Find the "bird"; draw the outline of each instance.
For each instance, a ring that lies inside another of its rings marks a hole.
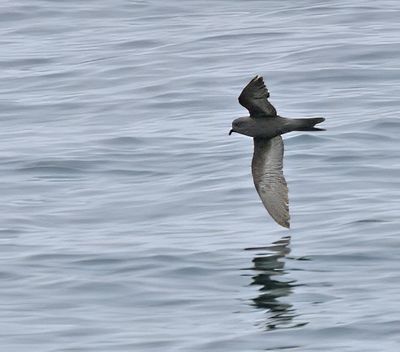
[[[276,223],[286,228],[290,229],[290,222],[288,188],[283,172],[283,166],[284,144],[281,135],[293,131],[324,131],[325,129],[319,128],[314,126],[326,120],[322,117],[308,118],[288,118],[278,115],[276,110],[268,99],[270,95],[262,76],[257,75],[248,83],[242,91],[238,99],[240,104],[249,111],[250,116],[242,117],[233,120],[231,129],[229,133],[230,136],[233,132],[252,137],[254,142],[254,149],[251,167],[254,184],[257,192],[265,208]]]

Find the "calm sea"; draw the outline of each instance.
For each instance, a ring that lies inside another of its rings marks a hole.
[[[0,350],[14,352],[141,351],[201,352],[309,351],[321,352],[396,352],[400,350],[400,99],[400,5],[398,1],[228,1],[96,0],[89,1],[5,0],[0,3],[0,44]],[[232,119],[248,113],[236,102],[241,89],[256,74],[263,75],[271,94],[271,101],[282,116],[325,116],[327,132],[286,134],[284,172],[289,185],[292,229],[288,231],[271,221],[253,187],[250,170],[252,140],[241,135],[227,136]]]

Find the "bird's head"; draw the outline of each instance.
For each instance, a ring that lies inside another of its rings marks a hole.
[[[253,131],[255,126],[255,120],[249,117],[242,117],[235,119],[232,123],[232,128],[229,133],[230,136],[233,132],[234,132],[252,137],[254,133],[251,131]]]

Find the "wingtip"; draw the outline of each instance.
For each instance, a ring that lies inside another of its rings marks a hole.
[[[290,229],[290,216],[286,217],[277,217],[273,215],[270,212],[271,217],[274,219],[277,224],[287,229]]]
[[[285,228],[290,229],[290,225],[289,221],[282,221],[284,222],[279,222],[278,224]]]

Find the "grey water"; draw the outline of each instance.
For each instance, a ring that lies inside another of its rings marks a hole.
[[[219,1],[103,0],[93,1],[3,0],[0,5],[0,39],[0,351],[60,352],[75,351],[342,351],[400,351],[400,99],[400,5],[398,1]],[[255,74],[264,75],[274,105],[283,117],[324,116],[326,132],[286,134],[284,172],[289,186],[291,231],[277,226],[264,209],[253,187],[250,170],[252,140],[241,135],[227,136],[232,119],[248,114],[236,101],[241,89]]]

